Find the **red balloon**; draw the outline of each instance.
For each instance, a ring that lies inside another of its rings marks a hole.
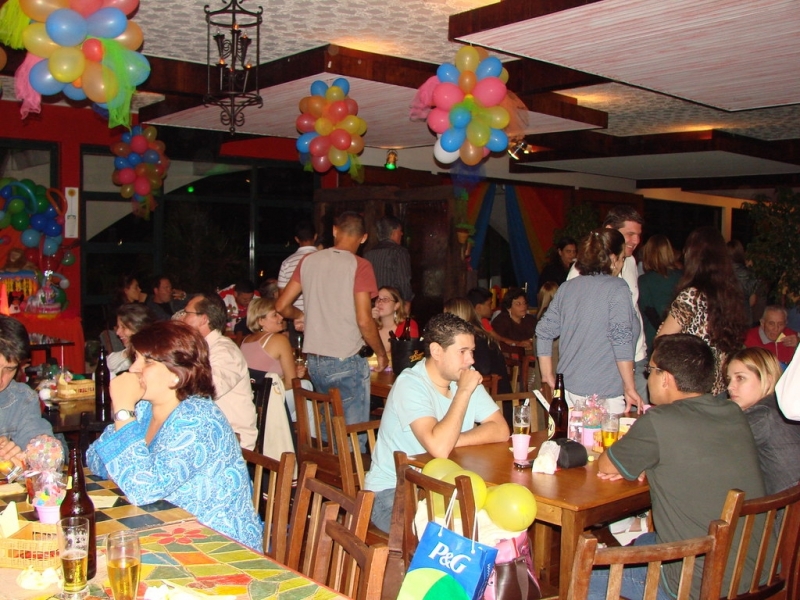
[[[119,170],[119,180],[122,185],[134,183],[137,177],[133,169],[134,168],[127,168]]]
[[[311,132],[315,130],[315,124],[316,120],[311,114],[305,113],[298,116],[296,120],[296,129],[302,133],[306,133]]]
[[[347,106],[349,115],[357,115],[359,108],[357,102],[351,98],[348,97],[343,100]]]
[[[139,154],[142,154],[147,151],[148,147],[148,142],[146,138],[142,135],[137,135],[132,137],[130,144],[131,150]]]
[[[135,193],[140,195],[145,196],[150,193],[151,189],[151,185],[149,180],[146,177],[138,176],[133,183]]]
[[[348,109],[347,104],[342,100],[332,102],[328,108],[328,115],[330,120],[335,124],[348,115]]]
[[[165,150],[165,144],[163,141],[157,140],[149,143],[153,144],[151,149],[153,149],[160,153],[158,154],[162,154]]]
[[[148,172],[147,166],[146,163],[140,163],[134,167],[134,173],[138,176],[146,176]]]
[[[312,156],[311,160],[314,170],[320,173],[324,173],[330,169],[332,165],[327,155],[322,156]]]
[[[101,5],[105,8],[108,7],[112,7],[117,8],[122,11],[126,15],[130,15],[139,5],[139,0],[103,0]]]
[[[311,140],[309,147],[309,152],[314,157],[322,157],[327,155],[331,146],[331,140],[329,136],[318,136]]]
[[[88,38],[82,45],[82,51],[86,59],[96,62],[102,61],[103,56],[103,46],[99,39],[95,38]]]
[[[343,129],[335,129],[330,135],[330,140],[332,145],[336,148],[340,150],[349,150],[351,143],[352,139],[350,134]]]
[[[112,183],[115,185],[121,185],[122,183],[120,179],[120,170],[115,170],[112,174]]]
[[[70,0],[68,7],[77,12],[85,18],[97,11],[103,4],[102,0]]]
[[[130,153],[131,149],[129,145],[125,143],[120,141],[112,144],[110,148],[113,154],[117,156],[124,157],[126,158]]]

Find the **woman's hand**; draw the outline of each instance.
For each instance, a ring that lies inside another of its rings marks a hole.
[[[125,409],[133,411],[137,402],[143,397],[145,390],[142,386],[139,376],[133,373],[123,373],[112,379],[109,385],[112,402],[112,406],[115,413],[120,410]]]

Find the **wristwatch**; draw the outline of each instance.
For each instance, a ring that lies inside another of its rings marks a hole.
[[[121,409],[114,414],[114,421],[124,421],[135,417],[135,412],[125,409]]]

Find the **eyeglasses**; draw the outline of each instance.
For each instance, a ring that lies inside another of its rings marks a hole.
[[[376,305],[377,304],[382,303],[388,303],[397,302],[392,298],[380,298],[380,297],[375,300]]]
[[[190,311],[183,309],[182,309],[178,311],[173,315],[173,318],[180,318],[187,314],[201,315],[205,313],[194,311]]]
[[[659,367],[652,365],[648,365],[644,367],[644,374],[645,378],[649,377],[652,372],[656,371],[660,371],[664,372],[664,369],[659,368]]]

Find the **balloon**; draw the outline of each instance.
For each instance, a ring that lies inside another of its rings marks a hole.
[[[25,203],[22,199],[18,198],[13,198],[8,204],[6,209],[9,214],[15,215],[24,211],[25,207]]]
[[[333,166],[343,166],[349,159],[347,152],[331,146],[328,153],[328,157],[330,161]]]
[[[451,109],[454,104],[461,102],[464,98],[464,94],[457,85],[450,83],[440,83],[434,90],[433,97],[434,105],[447,111]]]
[[[322,136],[326,136],[330,134],[333,130],[333,123],[328,119],[324,117],[317,118],[315,125],[315,130],[318,134]]]
[[[475,71],[478,80],[481,80],[487,77],[499,77],[503,69],[502,62],[496,57],[490,56],[481,61]]]
[[[345,96],[349,94],[350,89],[350,85],[347,79],[343,78],[338,78],[333,81],[333,86],[340,88]]]
[[[30,225],[32,229],[38,232],[43,232],[46,225],[47,221],[46,217],[42,214],[35,214],[30,217]]]
[[[464,46],[457,51],[455,64],[462,73],[465,71],[475,71],[480,62],[480,58],[476,49],[471,46]]]
[[[307,96],[302,98],[299,104],[299,109],[301,113],[307,113],[309,112],[308,107],[308,103],[311,97]]]
[[[0,48],[0,70],[1,70],[6,66],[7,62],[7,55],[5,51],[1,46]]]
[[[449,112],[441,108],[437,107],[431,110],[427,118],[427,123],[430,129],[436,133],[440,134],[445,132],[450,126]]]
[[[45,24],[47,33],[54,42],[62,46],[75,46],[83,42],[87,34],[87,20],[74,10],[68,9],[58,9],[50,14],[47,19]]]
[[[128,143],[123,142],[125,141],[115,142],[115,143],[111,145],[111,149],[112,153],[119,157],[127,157],[131,153],[131,149]]]
[[[364,148],[364,141],[362,137],[357,134],[351,134],[351,143],[348,152],[351,154],[358,154],[362,152]]]
[[[149,149],[144,152],[143,157],[143,162],[150,164],[157,164],[160,159],[160,155],[156,150]]]
[[[485,147],[492,152],[505,152],[508,148],[509,142],[507,134],[501,129],[492,128],[490,131],[490,135]]]
[[[23,30],[22,38],[25,49],[37,56],[44,58],[49,58],[52,53],[61,46],[52,40],[47,33],[46,28],[44,23],[33,22]]]
[[[136,174],[132,168],[126,168],[119,171],[119,179],[122,185],[128,184],[132,184],[136,179]]]
[[[85,93],[82,89],[75,86],[73,82],[65,85],[62,91],[66,97],[72,100],[77,101],[81,101],[86,99],[87,97]]]
[[[148,78],[151,69],[150,64],[145,56],[137,52],[127,51],[125,54],[125,72],[133,86],[139,86]]]
[[[102,0],[102,7],[113,7],[117,8],[122,11],[125,15],[129,15],[137,9],[139,5],[139,0]]]
[[[65,83],[69,83],[80,77],[84,70],[86,59],[82,52],[78,49],[74,47],[62,47],[57,49],[53,52],[48,60],[48,66],[53,77],[58,81]]]
[[[466,128],[450,128],[444,133],[442,135],[440,139],[442,149],[449,153],[459,149],[463,144],[466,139]]]
[[[116,41],[129,50],[136,51],[143,45],[143,33],[139,25],[133,21],[128,21],[127,27],[123,33],[115,38]]]
[[[482,61],[489,57],[489,53],[488,52],[485,48],[478,46],[475,47],[477,53],[478,53],[479,60]]]
[[[120,156],[116,156],[114,160],[114,165],[115,169],[119,170],[130,167],[130,163],[128,161],[126,157]]]
[[[157,129],[153,126],[149,126],[144,129],[142,133],[143,137],[147,140],[148,144],[156,141],[157,135]]]
[[[322,116],[326,103],[324,97],[316,95],[310,98],[308,102],[308,111],[313,117],[318,118]]]
[[[348,116],[349,113],[347,105],[344,100],[337,100],[339,101],[332,102],[328,108],[327,115],[333,123],[339,123],[344,117]]]
[[[426,463],[422,470],[422,473],[432,478],[441,480],[450,473],[457,471],[462,470],[460,466],[454,461],[444,458],[435,458]]]
[[[65,290],[69,288],[70,283],[68,279],[64,278],[62,278],[59,283],[59,287],[63,290]],[[62,257],[62,264],[64,264],[63,259]]]
[[[45,95],[52,95],[60,92],[64,89],[65,84],[56,80],[51,73],[48,67],[48,63],[45,59],[34,65],[31,69],[29,75],[29,81],[33,89],[40,94]]]
[[[351,166],[351,161],[349,157],[348,156],[347,162],[342,165],[335,166],[336,170],[340,172],[348,172]]]
[[[150,193],[151,189],[151,185],[147,178],[139,176],[135,180],[133,184],[135,193],[144,196]]]
[[[45,256],[51,256],[55,255],[58,250],[59,246],[58,242],[51,238],[46,238],[43,244],[42,253]]]
[[[367,128],[367,124],[365,120],[359,117],[357,117],[358,121],[358,127],[356,133],[363,136],[366,132]]]
[[[153,144],[148,146],[154,150],[155,150],[161,154],[165,151],[165,145],[163,141],[156,140],[151,143]]]
[[[527,488],[521,485],[513,483],[507,483],[489,488],[484,507],[489,517],[497,526],[510,531],[524,531],[533,523],[537,513],[537,504],[533,493]]]
[[[442,63],[437,70],[437,76],[440,82],[454,83],[458,83],[459,76],[459,72],[456,66],[451,63]]]
[[[326,83],[320,80],[316,80],[311,84],[310,88],[310,92],[312,96],[317,96],[324,97],[328,87]]]
[[[45,217],[50,218],[54,218],[58,216],[58,212],[57,211],[53,206],[49,206],[44,213],[43,213]]]
[[[69,0],[19,0],[20,7],[25,14],[32,19],[39,22],[44,23],[53,11],[60,9],[68,8],[69,4]]]
[[[327,156],[331,146],[331,139],[327,136],[318,136],[313,139],[309,145],[308,151],[311,155],[316,157]]]
[[[55,237],[61,235],[62,231],[62,227],[53,221],[47,223],[44,233],[50,237]]]
[[[140,135],[143,133],[143,127],[140,125],[136,125],[131,128],[131,136]]]
[[[344,99],[345,95],[340,87],[336,86],[331,86],[326,90],[325,95],[325,99],[329,102],[333,102]]]
[[[145,139],[143,135],[136,135],[131,139],[130,146],[132,151],[139,154],[143,154],[148,149],[146,137]]]
[[[476,119],[469,123],[466,128],[466,136],[470,143],[476,146],[481,147],[485,146],[489,139],[490,133],[490,128],[484,123]]]
[[[352,135],[357,133],[359,126],[359,118],[353,115],[348,115],[338,123],[338,127],[345,130]]]
[[[456,105],[449,111],[449,125],[455,128],[463,128],[470,124],[472,120],[472,115],[470,111],[461,105]]]
[[[71,250],[66,250],[62,258],[61,263],[65,266],[70,266],[76,262],[76,258],[74,254]]]
[[[70,0],[69,4],[71,9],[81,14],[84,18],[87,17],[99,9],[100,9],[103,3],[102,0]]]
[[[124,13],[119,9],[114,7],[101,8],[85,19],[89,34],[95,37],[110,38],[115,38],[121,35],[125,32],[128,25],[128,20]]]
[[[459,149],[452,152],[445,151],[441,146],[441,138],[437,140],[434,146],[434,158],[438,161],[443,164],[450,164],[459,158]]]
[[[121,186],[120,193],[122,197],[128,199],[133,196],[135,192],[133,184],[125,184]]]
[[[296,120],[296,129],[302,133],[306,133],[314,131],[314,127],[316,120],[312,115],[305,113],[298,116]]]
[[[503,68],[500,75],[498,77],[502,83],[507,84],[507,83],[509,79],[509,75],[508,71],[504,68]]]
[[[459,88],[466,94],[472,92],[477,82],[477,78],[475,74],[471,71],[465,71],[460,74],[459,78],[458,83]]]
[[[134,167],[138,165],[143,161],[141,155],[133,151],[128,155],[127,159],[130,165]]]
[[[487,487],[485,482],[478,474],[468,470],[458,470],[447,474],[441,480],[448,483],[455,483],[455,479],[460,476],[468,476],[470,479],[474,497],[476,510],[481,510],[485,504],[487,496]],[[457,502],[454,509],[454,516],[460,517],[460,511]],[[444,506],[442,512],[444,515]]]
[[[351,98],[345,98],[344,101],[348,109],[348,115],[357,115],[358,113],[359,107],[357,102]]]
[[[311,162],[313,167],[315,171],[322,173],[326,172],[331,168],[331,164],[329,159],[327,155],[325,156],[316,156],[312,157]]]
[[[29,228],[29,215],[25,212],[20,212],[11,216],[11,226],[18,231],[23,231]]]
[[[473,90],[473,96],[485,106],[489,107],[497,105],[505,98],[507,91],[506,86],[497,77],[487,77],[476,84]]]
[[[350,147],[352,139],[351,135],[343,129],[334,129],[330,135],[331,144],[336,148],[340,150],[348,150]]]
[[[12,214],[5,212],[3,215],[3,211],[0,211],[1,216],[0,217],[0,229],[4,229],[10,226],[11,222]]]
[[[475,166],[484,158],[482,148],[473,144],[468,141],[465,141],[460,148],[459,155],[462,161],[465,164],[469,166]]]
[[[499,129],[504,129],[509,124],[510,116],[507,110],[501,106],[494,106],[484,109],[484,113],[488,116],[488,123],[492,128]]]
[[[119,89],[116,77],[112,71],[99,63],[89,61],[86,64],[82,78],[83,82],[83,89],[89,99],[97,103],[104,103],[116,97]]]
[[[29,248],[34,248],[38,247],[41,236],[40,232],[33,229],[27,229],[22,232],[21,239],[23,245]]]

